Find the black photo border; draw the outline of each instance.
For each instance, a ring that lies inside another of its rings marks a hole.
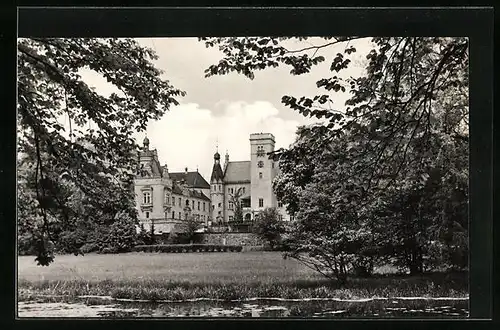
[[[173,37],[269,35],[292,36],[351,35],[366,36],[465,36],[470,38],[470,203],[470,318],[465,320],[355,320],[316,320],[312,319],[256,320],[192,320],[151,320],[146,324],[138,324],[144,320],[113,320],[112,324],[121,328],[154,327],[220,328],[240,326],[242,322],[251,326],[282,327],[362,327],[447,328],[454,329],[458,328],[487,327],[494,315],[493,294],[498,288],[493,286],[493,63],[493,8],[328,8],[174,8],[146,7],[108,8],[22,7],[16,13],[18,21],[17,32],[19,37],[109,37]],[[16,200],[15,195],[16,123],[15,107],[8,107],[5,112],[0,149],[2,153],[2,207],[0,211],[4,220],[0,238],[5,245],[4,251],[12,251],[5,261],[13,267],[4,266],[4,273],[15,270],[2,281],[3,304],[2,323],[15,318],[13,300],[4,299],[16,296],[15,280],[17,273],[15,266],[15,238],[11,237],[15,231]],[[80,323],[72,319],[60,320],[15,320],[15,327],[70,327],[106,326],[111,321],[86,319]],[[3,63],[8,65],[3,74],[15,77],[15,38],[7,39],[1,34],[6,43]],[[2,89],[7,98],[15,100],[15,86]]]

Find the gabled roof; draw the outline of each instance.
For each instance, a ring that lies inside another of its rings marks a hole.
[[[170,178],[174,181],[180,182],[184,180],[189,188],[193,188],[210,189],[210,185],[207,182],[201,175],[200,173],[196,171],[197,172],[188,172],[187,174],[184,172],[170,172],[169,174]]]
[[[251,162],[249,161],[238,161],[234,162],[228,162],[224,177],[224,182],[228,183],[245,182],[250,182]]]

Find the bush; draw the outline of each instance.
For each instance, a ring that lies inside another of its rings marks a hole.
[[[159,244],[157,245],[137,245],[131,249],[135,252],[143,252],[170,253],[182,253],[205,252],[219,252],[217,251],[225,252],[229,251],[234,252],[242,252],[242,246],[217,245],[207,244]]]
[[[95,243],[85,243],[80,249],[81,253],[85,254],[88,253],[95,252],[99,251],[99,246]]]

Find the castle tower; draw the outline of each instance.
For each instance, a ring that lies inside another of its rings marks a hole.
[[[251,157],[250,175],[251,181],[251,210],[260,211],[267,207],[273,207],[277,205],[276,198],[272,189],[272,181],[275,175],[274,162],[269,159],[268,153],[274,151],[275,143],[275,139],[273,135],[269,133],[255,133],[250,135]]]
[[[212,204],[211,215],[213,223],[217,223],[223,221],[224,217],[224,190],[223,177],[224,175],[220,163],[220,155],[217,151],[214,155],[214,163],[210,182],[211,186],[210,193],[210,197]]]

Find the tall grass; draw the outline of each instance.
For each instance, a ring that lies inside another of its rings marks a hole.
[[[74,297],[86,295],[109,296],[116,298],[136,299],[153,301],[164,300],[172,300],[176,301],[203,298],[226,300],[240,300],[257,297],[292,298],[296,299],[311,298],[326,298],[355,299],[376,297],[463,297],[467,295],[466,274],[455,274],[453,280],[445,280],[448,275],[444,274],[435,274],[422,277],[396,278],[381,277],[366,279],[354,279],[350,281],[347,287],[340,288],[337,283],[320,280],[303,281],[303,280],[271,283],[267,282],[215,282],[207,283],[177,282],[157,280],[119,280],[87,281],[83,280],[55,281],[46,280],[34,282],[23,280],[19,281],[19,300],[27,300],[39,295],[63,295],[69,297]]]
[[[117,298],[155,300],[184,300],[200,298],[231,300],[259,297],[294,298],[330,298],[353,299],[375,297],[419,296],[438,297],[462,297],[468,294],[467,273],[441,273],[413,276],[390,274],[380,274],[370,278],[351,278],[345,288],[340,288],[337,283],[323,278],[294,260],[283,260],[280,253],[272,252],[219,253],[174,254],[136,253],[113,255],[57,256],[54,264],[48,267],[37,267],[32,257],[19,257],[18,262],[18,297],[20,301],[33,299],[38,296],[56,296],[75,297],[85,295],[110,296]]]

